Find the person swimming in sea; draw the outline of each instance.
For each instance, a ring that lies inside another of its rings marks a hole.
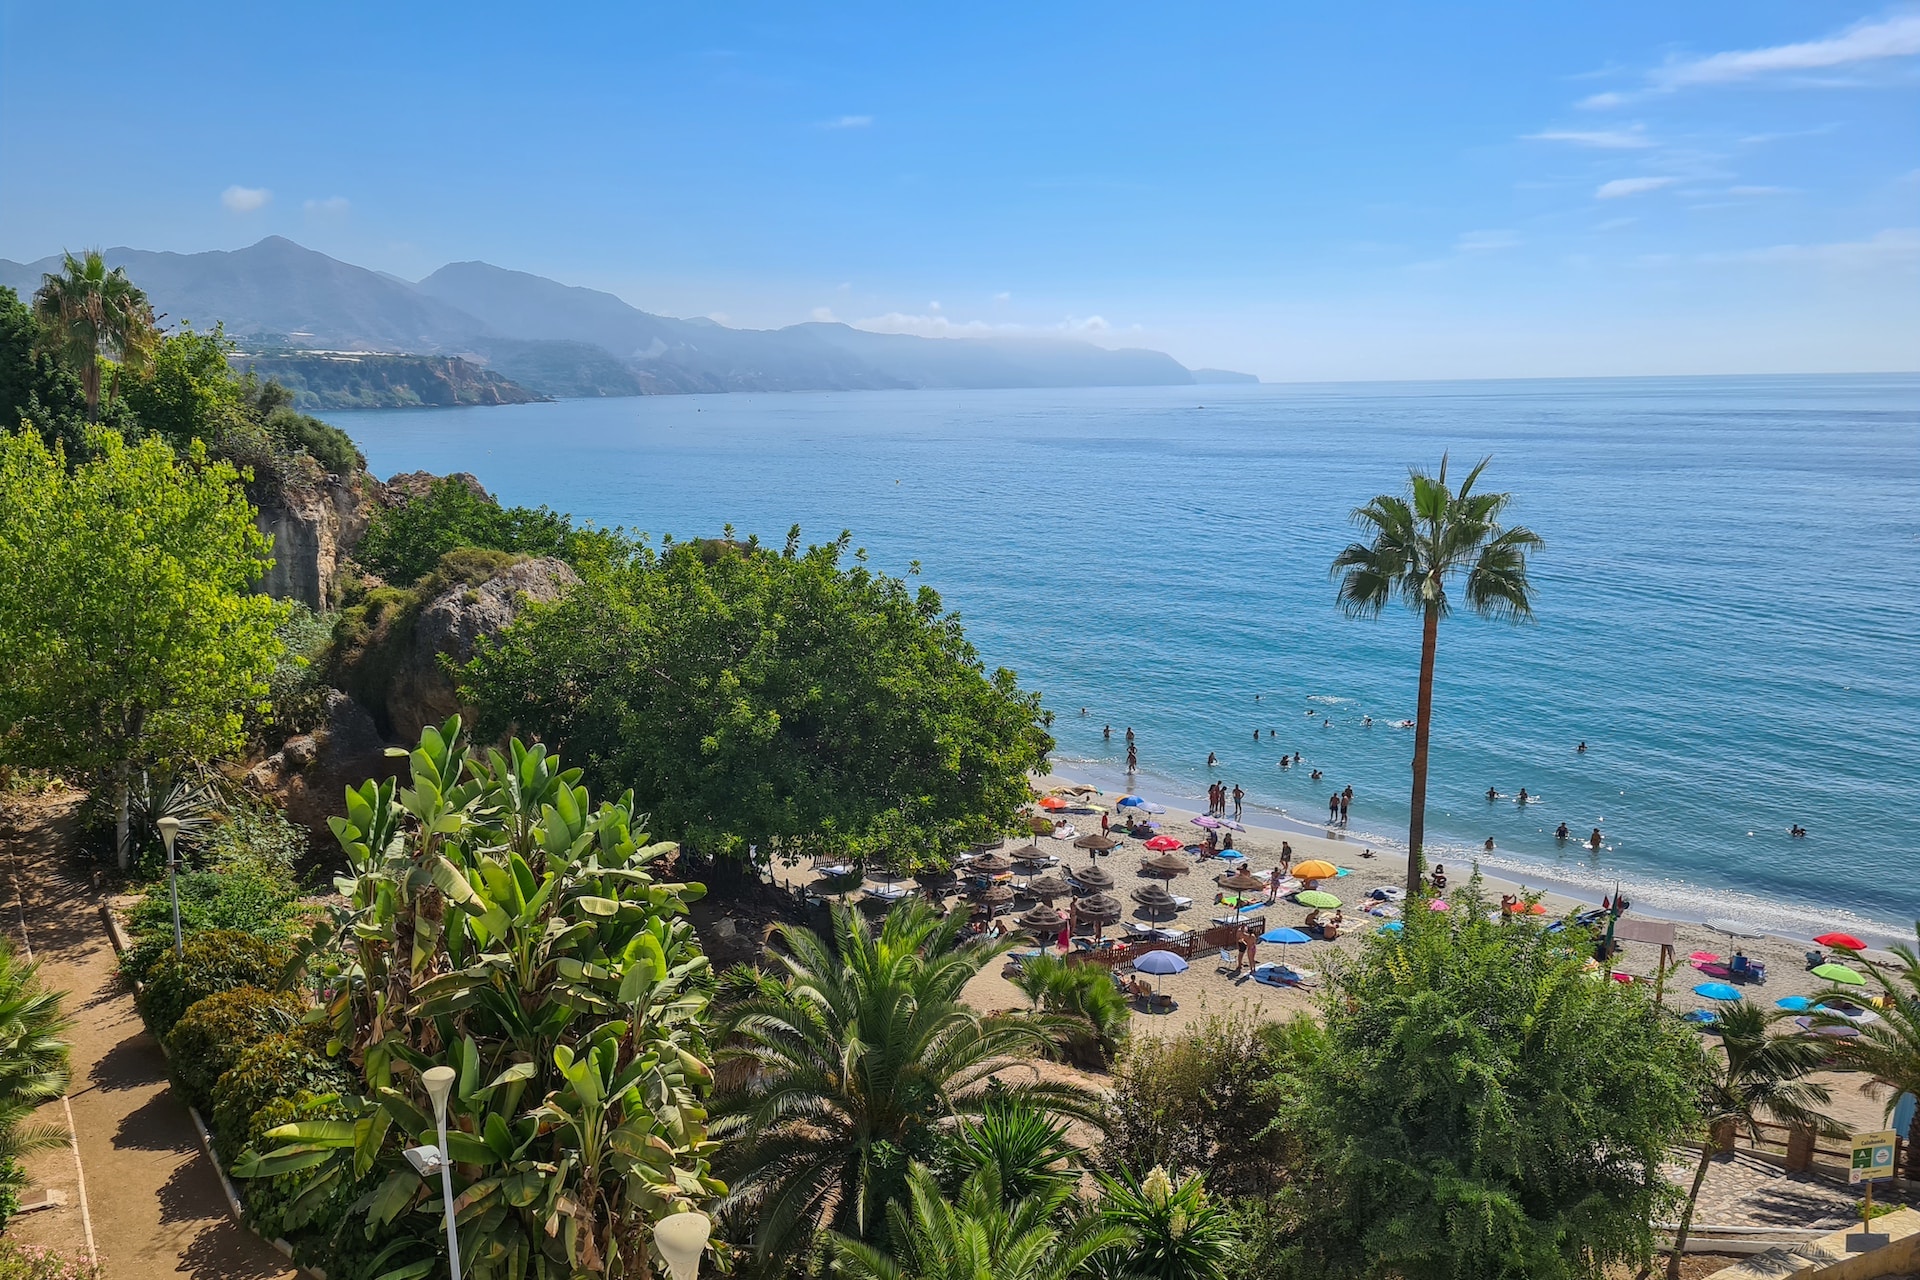
[[[1556,830],[1555,837],[1557,841],[1563,842],[1570,838],[1570,834],[1569,829],[1566,823],[1562,821]]]
[[[1489,802],[1497,801],[1499,794],[1496,788],[1490,786],[1486,793],[1486,797]]]
[[[1530,798],[1527,789],[1523,786],[1520,790],[1516,798],[1516,803],[1523,805],[1529,803]]]
[[[1215,753],[1210,752],[1207,759],[1207,768],[1215,768],[1217,761]]]
[[[1795,823],[1790,829],[1790,836],[1794,838],[1804,838],[1807,834],[1807,829]]]
[[[1372,723],[1371,715],[1363,716],[1362,727],[1370,727]]]
[[[1576,753],[1585,753],[1587,750],[1587,743],[1582,739],[1578,744],[1576,748]]]
[[[1311,770],[1311,780],[1320,781],[1323,775],[1321,770],[1317,769]]]

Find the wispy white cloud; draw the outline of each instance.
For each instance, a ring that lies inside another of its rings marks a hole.
[[[994,301],[1004,303],[1011,300],[1012,294],[1008,291],[1000,291],[993,295]]]
[[[852,322],[855,328],[877,332],[942,338],[1015,337],[1066,337],[1089,338],[1114,332],[1113,326],[1101,316],[1072,317],[1050,324],[993,323],[978,320],[958,321],[940,311],[931,309],[921,314],[893,312]]]
[[[1920,266],[1920,228],[1889,228],[1864,240],[1818,244],[1780,244],[1757,249],[1704,255],[1703,260],[1722,263],[1768,263],[1825,265],[1849,269],[1878,269]]]
[[[1891,58],[1920,55],[1920,13],[1906,13],[1880,19],[1862,21],[1822,39],[1750,50],[1723,52],[1696,59],[1674,61],[1650,74],[1653,85],[1669,89],[1734,82],[1783,73],[1823,71]]]
[[[837,318],[831,307],[819,306],[812,309],[809,315],[811,321],[823,323],[835,323]]]
[[[1615,199],[1635,196],[1652,192],[1673,185],[1678,179],[1668,176],[1653,177],[1648,176],[1612,180],[1599,185],[1594,194],[1597,199]]]
[[[874,117],[870,115],[844,115],[834,119],[821,122],[820,127],[825,129],[838,130],[861,129],[871,127],[874,122]]]
[[[251,188],[232,184],[221,193],[221,202],[226,209],[235,214],[246,214],[258,211],[269,203],[272,197],[271,191],[264,188]]]
[[[303,208],[306,213],[328,216],[342,216],[350,210],[350,202],[346,197],[333,196],[322,199],[308,199],[304,201]]]
[[[1598,130],[1547,130],[1523,136],[1523,140],[1557,142],[1600,149],[1619,150],[1645,149],[1655,145],[1644,133],[1642,126],[1637,124],[1628,129]]]
[[[1604,110],[1622,105],[1630,101],[1630,95],[1618,92],[1609,91],[1590,95],[1578,101],[1575,106],[1583,109],[1596,110]]]
[[[1475,254],[1496,252],[1516,247],[1521,243],[1520,237],[1512,230],[1477,230],[1462,233],[1456,240],[1454,252],[1464,254]]]

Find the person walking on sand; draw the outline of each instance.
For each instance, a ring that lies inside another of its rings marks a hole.
[[[1270,872],[1269,881],[1269,890],[1268,905],[1276,904],[1284,874],[1282,867],[1276,867]]]
[[[1282,874],[1288,873],[1293,852],[1289,842],[1283,840],[1280,855],[1280,864],[1279,869]]]
[[[1240,821],[1243,810],[1244,790],[1236,784],[1232,791],[1233,807],[1233,818]]]
[[[1109,831],[1109,815],[1103,812],[1100,819],[1102,836],[1106,836]]]

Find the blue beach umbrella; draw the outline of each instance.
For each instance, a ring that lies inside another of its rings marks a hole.
[[[1142,955],[1134,962],[1133,967],[1138,971],[1152,974],[1159,976],[1187,971],[1188,962],[1172,951],[1156,950]]]
[[[1709,1026],[1717,1022],[1717,1013],[1711,1010],[1703,1009],[1696,1009],[1682,1015],[1682,1020],[1691,1023],[1703,1026]]]
[[[1116,803],[1116,807],[1135,807],[1144,806],[1146,802],[1143,798],[1136,795],[1128,795],[1120,798]]]
[[[1776,1006],[1782,1009],[1794,1012],[1804,1012],[1810,1008],[1811,1002],[1806,996],[1786,996],[1775,1001]]]
[[[1278,944],[1303,944],[1311,941],[1310,936],[1302,931],[1288,927],[1276,927],[1265,932],[1261,937],[1262,942]]]
[[[1741,993],[1732,985],[1721,982],[1709,982],[1696,985],[1693,989],[1694,993],[1708,999],[1719,1001],[1737,1001],[1741,999]]]

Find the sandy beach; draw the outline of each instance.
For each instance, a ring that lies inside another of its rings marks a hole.
[[[1291,845],[1293,864],[1317,858],[1341,868],[1344,874],[1319,886],[1342,900],[1347,930],[1338,940],[1257,947],[1257,963],[1280,962],[1323,975],[1353,953],[1385,922],[1365,914],[1373,888],[1404,886],[1405,859],[1332,831],[1313,835],[1250,826],[1230,834],[1248,869],[1264,880],[1278,864],[1282,841]],[[1703,951],[1728,959],[1736,949],[1767,968],[1766,982],[1740,988],[1747,999],[1771,1008],[1781,997],[1810,995],[1829,986],[1806,970],[1807,941],[1769,935],[1735,937],[1699,922],[1674,921],[1679,968],[1667,976],[1662,995],[1667,1006],[1681,1011],[1714,1008],[1719,1002],[1695,993],[1693,987],[1719,978],[1688,963],[1690,954]],[[1116,822],[1113,834],[1124,843],[1098,862],[1116,881],[1112,893],[1127,906],[1126,919],[1144,926],[1205,932],[1212,918],[1232,913],[1216,902],[1216,877],[1234,869],[1234,861],[1190,858],[1190,871],[1170,878],[1141,871],[1141,862],[1152,855],[1139,840],[1125,837]],[[1135,1031],[1165,1034],[1196,1018],[1243,1009],[1278,1019],[1313,1008],[1320,982],[1303,989],[1265,985],[1221,962],[1216,948],[1196,949],[1187,971],[1152,981],[1174,1001],[1170,1011],[1150,1013],[1136,1006]],[[1509,876],[1484,875],[1484,893],[1492,904],[1505,894],[1538,894],[1552,918],[1599,905]],[[996,965],[969,984],[966,998],[982,1009],[1024,1006],[1024,998]],[[1653,981],[1660,963],[1657,945],[1624,941],[1613,968],[1638,980]],[[1138,912],[1130,894],[1153,883],[1194,902],[1175,914],[1150,918]],[[1196,810],[1170,808],[1154,818],[1162,832],[1188,843],[1204,843],[1207,832],[1192,822]],[[1265,918],[1266,927],[1302,927],[1309,910],[1282,897],[1276,904],[1245,912],[1245,919]],[[1034,844],[1059,858],[1061,868],[1086,865],[1093,860],[1069,838],[1036,837]],[[1082,835],[1100,831],[1099,810],[1060,813]],[[1451,886],[1464,886],[1474,867],[1447,863],[1446,869]],[[1075,779],[1053,776],[1035,780],[1039,790],[1076,785]],[[1809,934],[1824,931],[1816,910],[1809,911]],[[1091,802],[1110,808],[1117,794],[1096,794]],[[1000,917],[1011,925],[1021,907]],[[1118,926],[1104,930],[1107,937],[1119,936]]]

